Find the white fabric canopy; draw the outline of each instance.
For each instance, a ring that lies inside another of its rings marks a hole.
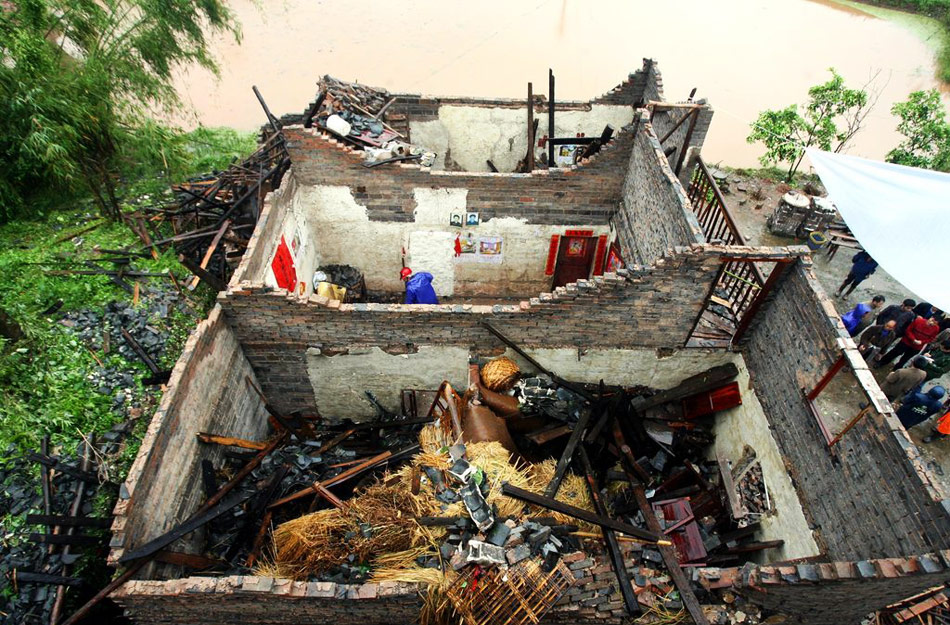
[[[807,154],[840,213],[858,241],[883,269],[919,297],[945,311],[950,311],[950,190],[950,174],[881,162],[808,148]]]

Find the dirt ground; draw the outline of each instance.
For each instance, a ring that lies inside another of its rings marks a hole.
[[[804,244],[803,240],[774,235],[767,229],[766,220],[777,206],[782,195],[789,190],[789,186],[783,182],[729,173],[723,193],[740,230],[750,245],[779,245]],[[832,432],[837,432],[859,411],[863,398],[852,375],[843,370],[819,397],[819,406]],[[879,267],[873,275],[858,286],[850,296],[834,300],[840,314],[845,313],[858,303],[879,294],[886,298],[885,306],[910,297],[920,302],[922,298],[910,291]],[[920,450],[928,468],[942,485],[946,494],[950,495],[950,439],[923,445],[922,440],[930,431],[933,420],[929,420],[910,429],[909,434]],[[829,261],[824,251],[819,251],[813,258],[813,270],[826,293],[833,294],[850,269],[853,251],[841,248],[834,258]],[[926,384],[924,390],[938,384],[950,390],[950,374]],[[872,370],[879,382],[891,371],[890,367]]]

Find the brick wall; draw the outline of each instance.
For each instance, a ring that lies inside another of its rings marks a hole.
[[[347,147],[317,129],[305,129],[298,125],[284,129],[296,181],[302,185],[348,186],[359,204],[367,207],[370,219],[377,221],[412,221],[415,204],[413,188],[468,189],[467,210],[479,212],[482,218],[509,217],[525,219],[528,223],[562,225],[580,223],[605,224],[620,200],[624,174],[627,168],[631,139],[629,133],[621,132],[596,156],[575,167],[552,170],[540,170],[530,174],[517,174],[431,171],[414,164],[394,164],[371,169],[362,167],[362,152]]]
[[[918,554],[946,547],[950,530],[947,501],[922,468],[925,464],[891,409],[843,327],[833,305],[817,283],[808,264],[800,261],[787,272],[771,300],[760,312],[742,347],[757,393],[801,499],[805,513],[825,554],[831,559],[844,560]],[[876,411],[862,420],[836,445],[837,455],[830,454],[824,437],[804,401],[802,389],[812,389],[843,351],[859,384]]]
[[[657,261],[654,267],[633,267],[619,275],[611,274],[573,284],[514,305],[477,306],[469,305],[430,305],[342,304],[317,297],[299,298],[280,290],[269,290],[258,284],[242,283],[219,295],[219,302],[271,400],[282,410],[315,409],[312,389],[306,373],[305,354],[308,348],[331,350],[373,346],[397,351],[420,345],[453,345],[485,351],[503,347],[479,324],[487,319],[525,347],[630,348],[682,347],[700,311],[725,249],[714,245],[677,249],[675,255]],[[755,248],[743,248],[745,253],[755,253]]]
[[[119,559],[126,549],[144,544],[187,518],[204,499],[200,467],[202,459],[209,459],[220,465],[221,446],[201,444],[196,437],[196,432],[207,431],[260,441],[268,428],[265,412],[258,397],[245,382],[245,376],[255,376],[234,334],[223,318],[220,307],[216,307],[192,334],[174,368],[166,390],[149,426],[135,461],[125,481],[125,488],[115,508],[110,560]],[[172,545],[173,550],[191,552],[203,545],[203,534],[199,531]],[[165,575],[175,570],[165,566]]]
[[[662,144],[663,152],[672,147],[676,149],[668,157],[669,164],[674,169],[680,158],[682,150],[689,148],[702,148],[712,120],[714,111],[707,104],[699,108],[688,146],[685,145],[686,137],[689,133],[690,119],[685,119]],[[655,112],[651,122],[657,137],[661,139],[667,135],[683,117],[689,116],[694,109],[691,105],[684,106]],[[683,167],[686,167],[688,156],[683,159]]]
[[[635,135],[623,189],[623,199],[614,221],[623,257],[626,262],[649,264],[668,253],[672,247],[705,242],[701,228],[693,212],[685,191],[665,158],[647,113],[641,110],[639,123],[634,124],[631,134]]]
[[[360,585],[348,585],[325,582],[301,582],[257,576],[232,576],[228,577],[191,577],[167,581],[134,581],[126,583],[112,596],[137,622],[153,624],[201,623],[205,625],[230,625],[238,621],[279,625],[298,625],[302,623],[333,623],[337,625],[403,625],[417,621],[427,589],[424,585],[395,582],[368,583]],[[616,577],[608,560],[594,542],[587,541],[590,552],[577,552],[565,555],[563,559],[577,580],[540,622],[548,624],[590,624],[617,625],[627,621]],[[621,543],[634,592],[651,591],[650,587],[639,588],[633,580],[638,575],[669,585],[668,578],[641,561],[639,544]]]
[[[697,573],[701,584],[709,590],[736,591],[765,608],[792,616],[794,621],[811,625],[858,625],[868,613],[932,587],[946,583],[950,576],[950,551],[941,551],[913,557],[780,566],[747,566],[741,569],[700,569]]]

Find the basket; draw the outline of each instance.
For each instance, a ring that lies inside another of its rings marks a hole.
[[[503,392],[509,390],[514,384],[520,376],[520,370],[517,364],[509,358],[505,357],[501,357],[485,364],[481,370],[481,377],[483,385],[492,391]]]

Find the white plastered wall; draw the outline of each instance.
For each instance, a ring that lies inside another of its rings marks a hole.
[[[297,197],[297,185],[283,185],[271,194],[272,214],[283,214],[283,220],[272,239],[266,242],[267,248],[263,261],[263,282],[266,286],[277,287],[277,281],[271,266],[282,235],[291,251],[298,283],[305,282],[305,295],[313,294],[312,276],[316,268],[316,241],[309,220],[303,215]],[[292,249],[295,236],[299,243],[296,250]]]
[[[435,151],[438,155],[434,169],[445,169],[446,153],[463,171],[490,171],[485,160],[491,160],[500,172],[512,172],[526,153],[527,139],[527,108],[497,108],[456,105],[441,105],[438,120],[410,122],[410,135],[413,143]],[[594,104],[590,110],[555,110],[555,132],[558,137],[571,137],[580,132],[589,137],[599,136],[608,123],[617,131],[632,122],[633,110],[631,106]],[[537,137],[547,135],[547,113],[535,113],[535,118],[540,120]]]
[[[735,467],[742,456],[746,445],[752,448],[761,464],[766,486],[775,512],[761,518],[760,539],[765,541],[780,539],[785,541],[783,548],[764,551],[758,558],[763,562],[775,562],[817,555],[820,551],[809,528],[796,492],[753,386],[743,358],[735,353],[733,360],[739,369],[738,379],[743,405],[717,414],[714,430],[715,443],[709,459],[715,460],[718,452]]]
[[[443,380],[447,380],[457,389],[467,388],[469,349],[452,346],[420,346],[417,352],[408,354],[389,354],[376,347],[357,350],[351,349],[348,354],[325,356],[317,348],[310,348],[306,355],[308,374],[314,389],[316,405],[324,418],[332,420],[351,418],[357,421],[366,420],[375,416],[375,410],[366,398],[365,391],[371,391],[385,408],[397,414],[401,411],[401,389],[437,389]]]
[[[438,296],[461,295],[497,296],[509,294],[526,297],[548,290],[552,278],[544,273],[551,235],[563,235],[566,229],[584,229],[593,231],[593,237],[609,233],[609,226],[584,224],[554,226],[529,224],[525,220],[511,217],[488,219],[473,227],[461,228],[449,226],[451,213],[466,213],[468,190],[459,188],[414,188],[416,207],[412,222],[388,222],[370,221],[367,209],[356,201],[348,186],[300,186],[293,198],[293,207],[284,226],[287,231],[291,221],[305,222],[305,229],[310,235],[308,254],[312,254],[311,266],[336,263],[353,265],[363,271],[368,289],[372,291],[400,291],[403,287],[399,277],[402,249],[407,251],[406,264],[417,272],[426,271],[434,275],[433,285]],[[455,237],[470,232],[476,237],[502,237],[502,258],[499,264],[472,262],[455,256]]]

